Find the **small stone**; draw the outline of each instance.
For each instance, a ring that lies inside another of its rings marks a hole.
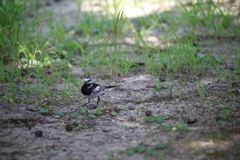
[[[71,124],[75,127],[77,127],[79,125],[78,122],[76,122],[76,121]]]
[[[136,121],[136,118],[132,116],[128,118],[128,121]]]
[[[111,129],[103,129],[102,132],[111,132]]]
[[[35,130],[35,136],[38,137],[42,137],[43,133],[41,130],[37,130],[36,132]]]
[[[152,116],[152,111],[151,110],[147,110],[146,109],[145,114],[147,117]]]
[[[130,110],[134,110],[136,108],[134,106],[130,106],[128,107]]]
[[[178,140],[185,138],[185,135],[179,134],[181,135],[177,135],[175,139]]]
[[[208,149],[207,148],[206,153],[211,154],[213,154],[215,151],[215,149]]]
[[[70,132],[70,131],[74,130],[73,129],[72,125],[68,124],[65,126],[66,131]]]
[[[238,86],[239,88],[240,84],[237,83],[239,82],[232,82],[232,87],[236,88],[235,87],[237,88]]]
[[[117,113],[121,112],[120,111],[120,109],[116,107],[114,107],[113,110],[114,111]]]
[[[232,63],[227,63],[226,65],[226,69],[233,70],[234,70],[235,67],[234,66]]]
[[[187,118],[185,120],[187,124],[192,124],[198,121],[197,120],[196,118],[193,119],[189,117],[185,117]]]

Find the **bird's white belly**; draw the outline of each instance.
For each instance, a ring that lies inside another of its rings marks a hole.
[[[89,95],[85,95],[86,98],[96,98],[96,97],[106,94],[102,91],[98,92],[93,92]]]

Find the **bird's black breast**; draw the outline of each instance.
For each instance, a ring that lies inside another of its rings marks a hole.
[[[85,95],[90,95],[92,91],[92,89],[87,87],[90,87],[86,85],[83,85],[81,88],[81,92]]]

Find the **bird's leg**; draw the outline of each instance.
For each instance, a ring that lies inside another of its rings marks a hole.
[[[98,106],[99,100],[100,102],[100,97],[98,95],[98,100],[96,104],[92,109],[96,109]]]
[[[83,105],[82,107],[83,107],[89,103],[90,103],[90,98],[88,98],[88,102]]]
[[[98,100],[96,105],[98,105],[99,101],[100,101],[100,97],[98,95]]]

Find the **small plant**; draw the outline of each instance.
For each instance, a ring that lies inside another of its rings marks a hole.
[[[169,91],[170,96],[172,96],[174,92],[175,93],[177,90],[174,91],[174,87],[176,86],[176,83],[175,83],[171,85],[169,89],[170,93]]]
[[[147,147],[142,145],[140,145],[133,147],[131,146],[129,147],[125,150],[123,150],[119,151],[119,154],[123,154],[124,153],[128,155],[129,156],[131,156],[136,153],[141,154],[145,153],[146,152],[148,156],[151,156],[155,154],[160,150],[164,149],[167,147],[163,144],[157,144],[151,147]]]
[[[146,101],[146,99],[142,98],[144,99],[139,99],[135,101],[138,103],[142,103]]]
[[[126,149],[128,150],[123,151],[118,152],[121,154],[125,153],[129,156],[131,156],[135,153],[141,153],[145,152],[147,148],[145,146],[139,145],[140,146],[132,147],[131,146]]]
[[[164,125],[164,130],[169,131],[173,130],[172,129],[172,125],[166,125],[165,127]]]
[[[103,112],[103,108],[101,108],[96,110],[89,113],[92,114],[99,116],[103,114],[102,110]]]
[[[119,109],[123,110],[127,110],[130,109],[126,106],[120,106]]]
[[[108,160],[115,160],[112,154],[111,154],[105,147],[104,150],[108,157]]]
[[[79,116],[75,118],[77,119],[75,120],[81,120],[85,117]]]
[[[89,115],[88,113],[88,117],[93,118],[91,119],[96,119],[97,118],[96,115],[90,113]]]
[[[224,121],[228,122],[233,120],[232,115],[234,114],[232,113],[236,111],[236,109],[235,109],[231,106],[220,105],[219,107],[221,111],[220,117],[221,115],[221,120]]]
[[[96,119],[98,115],[99,116],[106,114],[109,114],[113,116],[117,116],[118,114],[118,113],[114,111],[110,111],[112,110],[112,107],[106,106],[107,107],[102,108],[104,107],[100,107],[96,110],[92,111],[88,114],[88,118],[89,117],[93,119]]]
[[[64,116],[64,113],[61,111],[57,111],[52,109],[57,108],[57,106],[48,105],[44,105],[43,108],[29,107],[28,106],[27,110],[36,111],[37,111],[37,113],[45,115],[49,114],[53,114],[57,115]]]
[[[146,123],[150,124],[151,123],[156,123],[160,124],[164,122],[164,120],[174,119],[178,119],[178,117],[177,116],[163,115],[164,116],[152,115],[154,116],[146,117],[144,118]]]
[[[57,154],[52,152],[49,148],[45,148],[46,152],[45,157],[48,158],[52,157],[57,155]]]
[[[166,120],[173,119],[178,119],[180,117],[176,116],[166,115],[161,116]]]
[[[158,81],[153,83],[155,86],[156,84],[156,89],[159,90],[162,88],[161,84],[162,83]]]
[[[82,129],[88,129],[89,127],[85,125],[83,126],[84,125],[79,125],[75,127],[75,130],[78,131]]]
[[[117,116],[118,115],[117,112],[113,112],[115,111],[111,112],[112,117],[113,116]]]
[[[70,114],[70,117],[75,117],[80,113],[76,112],[74,112]]]
[[[152,123],[156,122],[156,123],[160,124],[164,122],[164,119],[156,115],[152,115],[154,116],[146,117],[145,118],[145,122],[149,124]]]
[[[5,95],[2,97],[7,100],[10,104],[14,103],[14,100],[11,96]]]
[[[196,84],[198,91],[199,94],[202,100],[205,100],[205,96],[207,95],[207,91],[205,86],[198,84]]]
[[[81,112],[86,113],[87,111],[87,107],[82,107],[80,110]]]

